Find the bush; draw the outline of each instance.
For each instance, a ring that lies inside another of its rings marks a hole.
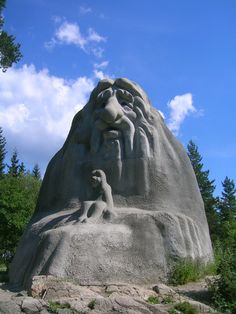
[[[221,254],[222,255],[218,254],[217,271],[218,276],[214,279],[209,281],[208,284],[209,291],[212,293],[212,300],[216,308],[222,312],[236,313],[236,256],[236,252],[233,248],[229,249],[221,250]]]
[[[177,303],[169,312],[169,314],[183,313],[184,314],[197,314],[199,313],[197,309],[194,307],[188,302],[183,302],[181,303]]]
[[[95,308],[96,300],[93,300],[89,302],[88,307],[92,310]]]
[[[215,268],[213,263],[204,264],[204,263],[198,260],[194,261],[193,260],[189,258],[184,258],[186,259],[179,259],[173,266],[171,271],[169,275],[169,283],[175,285],[181,285],[187,283],[187,282],[196,281],[201,278],[207,275],[212,274],[215,272]]]
[[[57,310],[60,309],[68,309],[72,308],[69,306],[71,305],[67,303],[61,304],[58,302],[49,302],[49,309],[48,309],[50,313],[57,313]]]
[[[159,299],[157,296],[149,296],[147,300],[148,303],[153,304],[160,304],[160,300]]]
[[[16,247],[23,232],[33,213],[36,203],[41,182],[30,175],[15,177],[6,174],[0,181],[0,222],[1,220],[0,229],[0,262],[1,262],[8,266],[15,252]]]

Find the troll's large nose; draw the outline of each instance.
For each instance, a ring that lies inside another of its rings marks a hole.
[[[103,108],[100,112],[100,118],[106,122],[107,123],[111,123],[119,119],[123,114],[123,110],[122,112],[121,106],[115,96],[113,96],[108,99]]]

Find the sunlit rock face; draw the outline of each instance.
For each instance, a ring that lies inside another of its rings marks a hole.
[[[203,203],[192,167],[184,149],[168,129],[158,111],[152,106],[143,90],[136,84],[126,79],[101,80],[92,93],[86,106],[75,115],[69,134],[61,150],[53,157],[48,166],[43,182],[35,214],[22,239],[11,268],[11,281],[26,285],[32,276],[38,274],[51,274],[62,277],[67,276],[77,277],[84,284],[122,283],[123,282],[146,283],[165,278],[168,270],[168,262],[178,257],[186,257],[199,258],[206,261],[212,258],[212,250]],[[31,255],[34,259],[28,270],[23,265]],[[22,274],[17,275],[15,270],[18,263],[23,266]],[[63,257],[66,251],[67,259]]]

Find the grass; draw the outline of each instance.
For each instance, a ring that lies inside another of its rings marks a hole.
[[[171,271],[169,275],[169,283],[175,285],[181,285],[190,282],[194,282],[207,275],[210,275],[215,274],[215,267],[214,263],[211,263],[205,264],[198,260],[194,261],[191,259],[179,259],[173,266]]]
[[[194,307],[188,302],[180,302],[182,303],[177,303],[173,308],[169,310],[169,314],[175,314],[179,313],[188,314],[197,314],[199,313],[197,309]]]
[[[149,296],[147,300],[148,303],[153,304],[160,304],[161,303],[158,297],[156,296]]]
[[[48,309],[50,313],[57,313],[57,310],[60,309],[69,309],[71,308],[70,304],[67,303],[61,304],[58,302],[49,302],[49,309]]]
[[[161,302],[163,304],[170,304],[174,303],[174,301],[173,297],[168,295],[169,296],[164,296]]]

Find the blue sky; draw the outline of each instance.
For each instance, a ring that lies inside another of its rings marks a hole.
[[[227,175],[236,181],[235,101],[236,71],[236,0],[209,0],[205,1],[173,0],[124,1],[36,0],[8,0],[4,11],[5,21],[5,29],[16,37],[21,46],[23,57],[20,63],[0,76],[0,122],[8,142],[9,155],[16,146],[20,158],[31,168],[36,161],[43,170],[51,157],[61,146],[68,132],[73,116],[86,102],[92,89],[101,77],[126,77],[137,82],[145,90],[154,106],[163,113],[167,124],[184,146],[191,139],[198,145],[206,169],[210,169],[210,176],[216,180],[218,194],[221,190],[221,182]]]

